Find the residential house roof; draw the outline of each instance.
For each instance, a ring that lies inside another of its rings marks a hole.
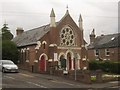
[[[94,42],[90,44],[89,43],[88,49],[96,49],[105,48],[109,48],[120,47],[120,33],[118,33],[116,34],[103,35],[99,36],[96,37]]]

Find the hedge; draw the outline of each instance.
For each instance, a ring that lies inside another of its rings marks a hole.
[[[90,61],[89,64],[89,69],[92,70],[96,70],[100,69],[105,72],[113,73],[120,74],[120,69],[119,71],[120,67],[120,62],[116,62],[106,61],[100,61],[92,60],[94,61]]]

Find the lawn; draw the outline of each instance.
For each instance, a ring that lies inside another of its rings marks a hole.
[[[112,74],[103,74],[102,77],[103,82],[116,80],[119,80],[120,76],[120,75]],[[96,80],[96,76],[94,75],[92,76],[91,77],[91,81],[95,82]]]

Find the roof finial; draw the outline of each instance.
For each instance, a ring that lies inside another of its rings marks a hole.
[[[67,11],[68,9],[68,4],[66,7]]]
[[[68,4],[66,7],[66,10],[67,8],[66,14],[69,14],[68,8]]]
[[[95,30],[94,27],[91,33],[91,35],[95,35]]]

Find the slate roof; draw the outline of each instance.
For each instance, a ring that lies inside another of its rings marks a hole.
[[[89,43],[88,49],[96,49],[105,48],[109,48],[120,47],[120,33],[116,33],[118,34],[112,34],[106,35],[98,36],[95,38],[95,42],[90,44]]]
[[[13,41],[18,45],[16,46],[21,47],[29,45],[37,44],[37,41],[41,38],[48,32],[50,31],[50,24],[46,25],[45,25],[41,27],[40,27],[30,30],[26,31],[21,34],[16,36],[12,41]],[[69,13],[67,9],[65,16],[64,14],[63,18],[58,22],[56,22],[56,25],[59,25],[60,21],[61,23],[63,19],[68,15],[69,15]],[[87,43],[84,39],[84,43],[87,44]]]
[[[20,35],[17,35],[12,41],[16,43],[18,48],[19,47],[30,45],[37,44],[37,41],[41,38],[48,32],[50,31],[50,24],[46,25],[45,25],[41,27],[40,27],[30,30],[24,32]],[[58,22],[56,22],[56,26],[57,25],[68,15],[70,14],[66,12],[66,13],[62,19]],[[53,12],[53,8],[52,10],[52,14],[55,14]]]
[[[47,25],[43,25],[45,26],[40,27],[30,30],[24,32],[20,35],[16,36],[12,41],[14,41],[17,45],[19,47],[30,45],[35,44],[37,44],[37,41],[41,38],[48,32],[50,31],[50,29],[49,24]]]

